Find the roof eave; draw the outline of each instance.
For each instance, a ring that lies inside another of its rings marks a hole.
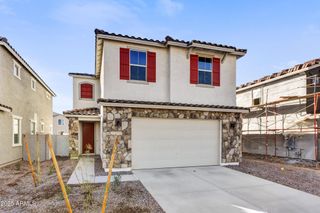
[[[106,101],[100,99],[99,98],[98,103],[103,106],[116,107],[120,107],[139,108],[146,108],[159,109],[186,110],[204,111],[217,112],[227,112],[244,113],[248,113],[249,111],[249,109],[227,109],[223,108],[207,107],[201,107],[181,106],[165,105],[149,104],[145,104],[125,103],[114,103]]]
[[[320,64],[315,64],[315,65],[308,67],[304,68],[300,70],[285,74],[274,78],[270,79],[257,83],[241,88],[237,89],[236,92],[237,93],[239,93],[246,90],[250,89],[266,84],[270,83],[274,81],[280,80],[286,78],[302,73],[315,68],[320,67]]]
[[[53,91],[41,78],[24,60],[25,59],[22,59],[20,55],[18,55],[16,51],[12,49],[12,47],[7,43],[3,41],[0,41],[0,45],[2,45],[22,64],[33,76],[34,77],[42,84],[53,97],[57,96],[56,95]]]

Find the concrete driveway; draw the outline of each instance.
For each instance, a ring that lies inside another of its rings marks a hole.
[[[182,213],[195,212],[234,213],[232,212],[253,213],[265,212],[276,213],[295,213],[320,212],[320,197],[316,196],[259,178],[226,168],[218,166],[210,166],[208,167],[195,167],[181,168],[159,169],[137,170],[134,171],[135,176],[139,179],[160,205],[166,212]]]

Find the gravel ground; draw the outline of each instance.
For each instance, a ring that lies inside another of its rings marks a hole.
[[[41,164],[42,182],[38,187],[34,187],[31,175],[29,171],[27,162],[22,162],[19,164],[11,165],[0,169],[0,212],[67,212],[65,204],[55,172],[51,169],[52,165],[52,161],[46,161]],[[161,208],[139,181],[132,182],[122,182],[118,185],[113,184],[110,191],[107,211],[117,213],[150,212],[164,212]],[[74,212],[100,212],[101,210],[103,196],[105,189],[105,184],[86,184],[79,186],[66,187],[69,194],[69,199]],[[59,158],[58,161],[64,182],[66,183],[78,161],[74,161],[64,158]]]
[[[281,184],[306,192],[319,196],[320,196],[320,170],[315,168],[315,163],[313,162],[295,160],[283,158],[273,158],[275,157],[264,159],[266,158],[261,156],[255,155],[244,155],[242,161],[239,166],[227,166],[230,168],[268,180]]]

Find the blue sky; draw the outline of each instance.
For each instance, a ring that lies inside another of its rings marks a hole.
[[[139,36],[163,40],[166,35],[186,40],[196,39],[231,45],[248,49],[248,54],[237,62],[237,85],[244,83],[311,59],[320,57],[320,1],[286,0],[237,0],[209,0],[205,1],[169,0],[106,0],[102,1],[48,0],[44,1],[28,0],[0,0],[0,36],[5,36],[17,50],[42,77],[58,95],[54,100],[54,110],[58,112],[72,108],[72,82],[67,73],[72,72],[79,72],[94,73],[94,29],[99,28],[112,32]]]

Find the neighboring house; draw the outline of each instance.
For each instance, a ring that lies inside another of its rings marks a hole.
[[[96,30],[96,67],[95,74],[69,73],[73,78],[73,110],[64,112],[70,123],[70,143],[71,155],[90,153],[100,155],[106,170],[114,142],[118,137],[120,141],[114,167],[126,170],[144,168],[153,168],[210,165],[238,164],[241,154],[241,113],[249,111],[245,108],[236,107],[236,65],[237,59],[245,55],[246,50],[228,46],[194,40],[190,41],[177,40],[168,36],[162,41],[110,33],[100,30]]]
[[[0,156],[0,166],[2,166],[18,161],[22,159],[22,134],[50,133],[52,128],[52,97],[56,95],[41,78],[27,63],[8,42],[6,38],[0,37],[0,122],[0,139],[1,143]]]
[[[246,114],[243,121],[243,152],[272,155],[315,160],[319,160],[319,148],[319,143],[317,131],[314,121],[319,122],[320,98],[317,103],[316,113],[314,116],[314,93],[320,92],[320,59],[315,59],[281,71],[251,82],[244,84],[237,88],[237,106],[251,108],[250,113]]]
[[[57,113],[53,112],[53,135],[68,135],[69,133],[69,121],[64,115]]]

